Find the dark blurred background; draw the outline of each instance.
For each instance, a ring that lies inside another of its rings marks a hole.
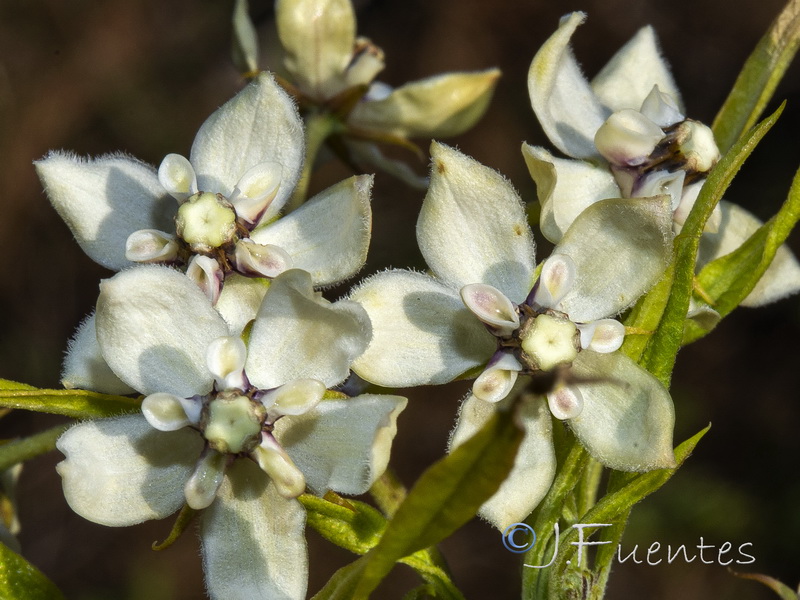
[[[30,163],[52,149],[68,149],[85,156],[122,151],[155,165],[170,151],[187,155],[197,127],[243,85],[229,58],[231,2],[175,0],[27,0],[0,0],[0,305],[0,376],[40,386],[57,386],[65,342],[96,300],[98,280],[111,275],[84,255],[43,194]],[[537,198],[520,153],[522,141],[548,146],[528,103],[526,77],[531,58],[568,10],[586,10],[590,17],[574,38],[575,53],[590,77],[643,24],[655,26],[691,117],[710,123],[746,57],[782,6],[781,0],[714,0],[550,2],[531,0],[368,0],[357,2],[358,31],[385,49],[387,66],[380,79],[394,85],[442,72],[498,66],[504,71],[492,106],[474,130],[449,143],[508,176],[527,202]],[[662,490],[638,506],[622,544],[625,551],[653,543],[694,545],[751,542],[756,562],[742,569],[771,574],[795,586],[800,581],[799,366],[795,344],[800,337],[800,297],[755,310],[740,309],[724,321],[713,335],[681,351],[672,389],[677,412],[676,443],[712,421],[713,427],[689,461]],[[27,464],[19,485],[22,552],[75,600],[152,600],[203,598],[198,540],[190,531],[169,550],[155,554],[149,544],[168,535],[171,520],[112,530],[74,516],[62,499],[54,452]],[[746,165],[726,196],[765,219],[778,210],[800,160],[800,69],[791,67],[775,98],[790,101],[782,118]],[[608,599],[765,599],[775,597],[756,583],[736,579],[718,564],[702,564],[699,559],[690,564],[616,566]],[[401,419],[392,462],[407,485],[443,453],[458,404],[467,383],[408,391],[411,402]],[[519,561],[502,547],[498,532],[477,519],[442,545],[457,582],[468,598],[514,598],[519,596]],[[422,268],[413,229],[423,195],[379,173],[374,188],[374,232],[367,274],[389,266]],[[338,567],[354,558],[309,532],[312,595]],[[251,0],[251,11],[261,33],[262,67],[277,66],[271,2]],[[26,435],[61,422],[58,418],[15,412],[0,421],[0,438]],[[410,570],[399,566],[375,598],[399,598],[418,581]],[[349,175],[345,168],[331,162],[311,181],[314,192]],[[793,234],[789,244],[800,254],[800,234]],[[549,247],[541,242],[538,256],[545,256]]]

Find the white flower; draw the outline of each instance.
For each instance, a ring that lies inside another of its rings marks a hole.
[[[561,152],[577,160],[558,158],[543,148],[523,144],[523,153],[531,174],[537,185],[541,206],[541,230],[548,239],[557,243],[576,217],[587,207],[606,198],[645,197],[665,193],[671,196],[675,229],[679,231],[695,201],[707,173],[720,157],[711,130],[704,124],[685,118],[680,95],[667,64],[662,57],[652,28],[644,27],[619,51],[590,83],[583,76],[571,50],[570,40],[577,27],[585,20],[585,14],[577,12],[564,16],[558,29],[536,54],[530,67],[528,83],[532,107],[546,135]],[[735,250],[762,224],[743,208],[723,200],[715,209],[701,238],[698,267]],[[768,270],[742,304],[750,307],[768,303],[800,290],[800,265],[786,246],[781,246]]]
[[[365,263],[370,233],[370,177],[353,177],[325,191],[288,216],[275,220],[298,182],[304,153],[302,124],[294,103],[266,72],[210,116],[198,131],[188,159],[173,153],[164,158],[158,170],[129,157],[118,154],[85,160],[57,151],[36,163],[36,169],[50,200],[88,255],[101,265],[116,271],[140,262],[185,265],[188,274],[215,303],[219,300],[223,282],[238,281],[241,277],[273,277],[289,268],[301,268],[311,273],[315,286],[334,284],[354,275]],[[238,294],[229,294],[220,308],[225,318],[235,319]],[[263,296],[264,286],[256,285]]]
[[[356,36],[355,14],[350,0],[278,0],[275,5],[278,34],[285,53],[284,64],[301,106],[315,106],[341,116],[346,127],[341,139],[344,146],[336,149],[346,152],[348,161],[375,166],[414,185],[420,185],[420,180],[406,164],[384,157],[374,142],[385,142],[409,146],[407,139],[415,137],[440,138],[458,135],[473,126],[484,113],[491,99],[500,73],[497,69],[466,73],[448,73],[409,83],[395,89],[373,79],[384,67],[384,53],[368,39]]]
[[[235,336],[199,290],[186,277],[167,267],[145,266],[125,271],[102,283],[97,312],[97,342],[108,365],[132,388],[146,395],[142,408],[143,414],[81,423],[68,430],[56,444],[67,459],[58,465],[67,501],[74,510],[89,520],[114,527],[168,517],[185,503],[200,510],[204,568],[211,597],[222,599],[304,599],[307,582],[307,562],[303,532],[305,514],[296,497],[307,487],[321,495],[330,489],[347,494],[363,494],[386,467],[399,412],[406,406],[404,397],[368,395],[345,399],[323,399],[324,390],[345,380],[352,360],[366,348],[371,332],[365,311],[351,301],[329,303],[314,292],[309,274],[291,269],[274,280],[254,322],[247,346]]]
[[[591,454],[613,469],[644,470],[672,465],[673,406],[669,394],[655,378],[616,350],[622,339],[623,326],[610,318],[632,304],[659,279],[671,253],[671,214],[667,196],[647,199],[634,203],[621,199],[596,204],[575,220],[536,279],[534,242],[521,201],[509,183],[496,172],[450,148],[434,143],[431,149],[433,163],[430,186],[417,225],[418,242],[432,275],[399,270],[384,272],[366,280],[350,294],[369,312],[374,336],[366,352],[354,362],[352,369],[366,380],[389,387],[444,383],[483,368],[473,387],[473,396],[465,403],[452,443],[457,444],[474,432],[516,384],[529,387],[537,396],[525,410],[527,434],[510,477],[481,513],[499,526],[522,519],[533,509],[550,486],[555,467],[550,430],[550,412],[566,421]],[[546,395],[552,411],[538,407]]]

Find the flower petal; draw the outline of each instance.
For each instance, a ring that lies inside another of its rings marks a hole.
[[[186,398],[199,394],[206,394],[211,388],[214,379],[205,367],[207,346],[215,339],[229,334],[227,326],[202,292],[187,276],[168,268],[157,266],[142,266],[124,271],[102,282],[97,305],[97,337],[103,356],[111,368],[124,382],[145,395],[163,392]]]
[[[445,138],[455,136],[469,129],[483,116],[490,102],[500,74],[499,69],[490,69],[480,72],[448,73],[408,83],[394,90],[386,97],[380,100],[361,102],[353,109],[348,122],[359,128],[384,132],[403,137]]]
[[[72,427],[59,438],[56,446],[67,458],[55,467],[62,478],[65,497],[71,508],[86,519],[108,526],[128,526],[148,520],[166,518],[184,504],[183,484],[191,474],[202,447],[202,439],[196,432],[187,429],[171,432],[163,432],[153,429],[142,415],[129,415],[123,417],[85,422]]]
[[[227,323],[231,333],[238,335],[256,315],[269,286],[269,282],[265,280],[246,277],[233,273],[226,276],[223,288],[215,306],[216,309]]]
[[[628,471],[644,471],[675,466],[672,445],[674,410],[670,395],[657,379],[620,352],[602,354],[587,350],[580,353],[572,365],[572,373],[576,378],[594,380],[575,383],[583,398],[584,405],[580,415],[568,422],[578,438],[594,457],[613,469]]]
[[[275,162],[282,166],[281,183],[276,195],[261,219],[263,223],[276,214],[289,198],[298,180],[304,153],[302,124],[293,102],[268,73],[262,73],[256,79],[209,117],[198,132],[191,150],[191,162],[195,169],[200,190],[231,196],[236,185],[249,169],[262,163]]]
[[[265,297],[252,329],[245,371],[253,385],[261,389],[271,389],[295,379],[317,379],[329,387],[340,383],[348,376],[351,362],[364,352],[372,334],[367,313],[357,303],[346,301],[330,303],[314,292],[310,276],[307,272],[293,269],[274,279]]]
[[[301,600],[305,597],[308,578],[308,562],[304,535],[305,513],[299,502],[282,498],[270,483],[268,477],[251,460],[236,460],[228,469],[215,501],[203,512],[201,530],[203,564],[209,595],[213,598],[229,600],[250,600],[256,598],[280,600]]]
[[[593,204],[577,217],[553,252],[570,256],[575,264],[577,277],[574,286],[560,302],[558,309],[567,313],[573,322],[586,322],[615,315],[629,306],[642,294],[651,288],[662,275],[672,252],[672,214],[668,195],[644,199],[609,199]]]
[[[505,294],[512,302],[519,303],[525,299],[532,285],[535,262],[535,245],[520,198],[509,182],[500,174],[452,148],[433,141],[431,148],[432,166],[430,187],[423,203],[417,225],[417,237],[420,249],[432,271],[445,282],[457,289],[471,283],[483,283],[491,285]]]
[[[574,12],[561,19],[558,30],[547,40],[534,57],[528,73],[528,87],[532,108],[547,137],[561,151],[574,158],[586,158],[598,156],[594,143],[594,134],[611,112],[598,99],[578,66],[569,44],[572,36],[578,26],[583,23],[586,17],[585,13]]]
[[[47,157],[35,163],[37,173],[53,206],[64,220],[87,255],[101,265],[113,270],[119,270],[133,264],[125,258],[125,247],[129,234],[142,229],[174,230],[173,218],[177,209],[175,199],[168,195],[160,184],[155,169],[133,158],[121,155],[109,155],[94,159],[82,159],[62,152],[51,152]]]
[[[523,143],[522,152],[529,171],[537,187],[537,195],[541,205],[540,227],[542,232],[549,241],[557,243],[578,215],[590,205],[602,199],[621,197],[621,192],[613,176],[607,167],[596,166],[590,162],[557,158],[543,148],[533,146]]]
[[[294,211],[271,224],[255,230],[250,238],[261,244],[272,244],[283,248],[293,260],[294,267],[308,271],[311,275],[315,286],[324,286],[340,282],[354,275],[366,262],[371,230],[370,194],[373,176],[356,176],[348,179],[318,194]]]
[[[275,425],[275,436],[303,473],[309,486],[314,493],[321,495],[330,490],[346,494],[361,494],[366,492],[372,484],[385,470],[388,464],[391,445],[397,431],[396,422],[399,413],[406,407],[407,399],[397,396],[367,394],[344,400],[325,400],[303,415],[282,417]]]
[[[350,0],[277,0],[276,5],[276,18],[279,38],[286,53],[284,64],[295,80],[297,86],[317,100],[326,100],[340,91],[345,71],[353,56],[356,26],[355,17]]]
[[[650,93],[654,85],[658,86],[660,91],[670,95],[679,107],[683,107],[679,91],[671,74],[669,66],[662,57],[655,32],[650,25],[640,29],[611,59],[592,81],[591,86],[600,101],[613,111],[628,109],[640,110],[644,101]]]
[[[510,524],[524,520],[536,507],[550,489],[555,473],[556,461],[552,438],[552,424],[550,414],[545,403],[531,396],[521,407],[521,415],[526,432],[518,451],[513,468],[497,492],[481,507],[479,514],[499,529],[503,530]],[[456,427],[451,437],[449,451],[466,441],[479,430],[494,413],[496,406],[470,395],[462,404]],[[515,397],[513,392],[508,399]]]
[[[464,305],[457,292],[427,275],[408,271],[394,270],[375,275],[362,283],[351,292],[350,298],[365,308],[372,323],[373,337],[365,353],[353,362],[352,369],[366,380],[386,387],[402,387],[416,385],[445,383],[488,360],[496,349],[495,339]]]
[[[94,312],[81,323],[72,339],[70,340],[61,375],[61,382],[64,387],[70,389],[87,389],[110,394],[128,394],[134,392],[132,388],[119,379],[110,368],[103,357],[96,336],[96,322]]]
[[[701,238],[697,264],[699,269],[709,262],[735,250],[753,234],[762,224],[759,220],[750,213],[737,205],[723,200],[718,205],[721,212],[721,220],[717,233],[706,232]],[[771,303],[800,290],[800,264],[785,244],[779,247],[772,262],[756,285],[740,305],[753,307]]]

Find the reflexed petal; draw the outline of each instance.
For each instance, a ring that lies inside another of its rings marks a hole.
[[[259,244],[250,239],[241,239],[235,245],[234,258],[236,270],[243,274],[252,276],[273,278],[292,267],[292,260],[288,253],[281,247],[270,244]]]
[[[326,100],[338,92],[346,69],[353,55],[356,25],[351,0],[277,0],[276,5],[276,18],[279,38],[286,53],[285,66],[292,75],[298,87],[318,100]]]
[[[658,85],[654,85],[653,88],[642,103],[640,111],[643,115],[662,128],[669,127],[685,119],[685,117],[678,106],[675,97],[663,92],[659,89]]]
[[[195,510],[201,510],[208,507],[214,500],[224,478],[227,456],[209,448],[197,463],[193,473],[184,486],[184,492],[188,506]]]
[[[198,192],[197,179],[193,168],[190,162],[184,157],[178,154],[168,154],[162,161],[158,170],[158,179],[165,190],[181,203],[192,195]]]
[[[232,273],[225,278],[225,283],[215,307],[226,322],[232,334],[239,335],[249,322],[254,319],[269,286],[269,282],[264,280],[251,278]]]
[[[194,255],[190,260],[186,272],[186,276],[197,285],[212,305],[216,304],[219,298],[224,279],[224,274],[218,262],[214,259],[208,256],[202,255]]]
[[[143,394],[166,392],[184,398],[207,393],[211,388],[213,380],[205,365],[207,345],[216,338],[229,334],[227,326],[202,293],[192,281],[182,274],[169,268],[156,266],[141,266],[120,273],[102,282],[97,307],[97,338],[104,357],[111,368],[126,383]]]
[[[602,102],[614,111],[626,108],[639,110],[654,85],[658,85],[661,92],[669,94],[680,108],[682,104],[681,99],[668,65],[661,54],[653,27],[647,26],[639,30],[611,59],[592,81],[592,88]]]
[[[295,269],[286,272],[274,280],[268,290],[253,326],[248,347],[249,351],[245,370],[253,385],[261,389],[270,389],[296,379],[317,379],[329,387],[340,383],[348,376],[351,363],[364,352],[371,337],[371,328],[366,312],[354,302],[344,301],[329,303],[313,290],[310,275],[304,271]]]
[[[265,162],[251,167],[239,180],[229,200],[233,206],[237,215],[252,224],[259,221],[275,197],[281,184],[282,166],[277,162]]]
[[[299,470],[290,457],[271,435],[264,435],[261,444],[254,449],[252,454],[259,466],[270,478],[272,483],[280,495],[285,498],[296,498],[306,490],[306,483],[303,473]]]
[[[557,158],[541,147],[536,147],[523,143],[522,150],[529,171],[537,187],[537,195],[541,205],[540,227],[546,238],[552,242],[557,243],[577,216],[590,205],[602,199],[620,197],[621,193],[615,179],[607,167],[596,166],[589,162]]]
[[[736,249],[762,225],[759,220],[743,208],[723,200],[719,204],[721,211],[721,221],[717,233],[705,233],[701,238],[697,264],[699,269],[712,260],[729,253]],[[755,307],[773,302],[800,290],[800,264],[785,244],[780,246],[771,264],[754,288],[741,304],[745,306]]]
[[[71,508],[86,519],[108,526],[127,526],[151,519],[159,519],[169,516],[184,504],[183,485],[190,475],[203,444],[200,436],[189,428],[171,432],[163,432],[153,429],[141,415],[129,415],[124,417],[91,421],[75,425],[59,438],[56,446],[67,458],[55,467],[62,478],[65,497]]]
[[[269,392],[262,397],[261,401],[268,410],[270,416],[299,415],[309,411],[321,401],[326,389],[324,384],[314,379],[298,379],[287,383]]]
[[[513,302],[522,302],[530,291],[535,263],[535,245],[520,198],[509,182],[500,174],[452,148],[433,141],[431,148],[432,166],[430,187],[423,203],[417,225],[417,237],[420,249],[432,271],[445,282],[458,289],[467,284],[484,283],[497,288]]]
[[[178,243],[172,235],[153,229],[146,229],[133,232],[127,239],[125,245],[125,258],[132,262],[171,262],[177,260],[179,249]]]
[[[534,57],[528,73],[528,87],[532,108],[547,137],[561,151],[574,158],[588,158],[597,156],[594,140],[595,133],[611,112],[598,99],[578,66],[569,44],[572,36],[577,27],[584,22],[586,15],[580,12],[575,12],[561,19],[558,30],[547,40]]]
[[[65,153],[51,152],[47,157],[35,163],[36,171],[53,206],[64,220],[87,255],[99,264],[113,270],[119,270],[132,264],[125,257],[125,243],[131,233],[143,229],[175,230],[172,221],[177,208],[175,200],[164,191],[153,168],[135,159],[120,155],[109,155],[94,159],[82,159]]]
[[[191,149],[191,162],[195,168],[200,189],[229,197],[240,180],[251,168],[262,163],[277,162],[282,166],[281,183],[277,194],[262,218],[264,222],[278,212],[291,195],[299,177],[304,154],[302,124],[293,102],[268,73],[262,73],[232,99],[211,115],[200,128]]]
[[[613,352],[620,348],[624,340],[625,332],[625,326],[618,321],[611,319],[602,319],[584,324],[577,324],[581,338],[581,347],[584,349],[590,349],[596,352],[604,353]]]
[[[308,575],[307,555],[304,535],[305,513],[301,505],[295,500],[287,500],[278,495],[266,476],[251,460],[236,460],[228,469],[216,500],[202,515],[201,533],[203,564],[209,594],[212,598],[230,600],[251,600],[257,598],[276,600],[301,600],[305,598]]]
[[[351,139],[346,141],[346,147],[352,157],[355,164],[360,165],[363,171],[372,171],[376,170],[384,172],[398,179],[413,189],[426,190],[428,186],[428,177],[419,175],[405,162],[385,156],[374,142],[361,142]]]
[[[491,100],[500,72],[497,68],[484,71],[469,73],[448,73],[405,84],[394,90],[384,99],[359,103],[352,111],[348,122],[360,128],[385,132],[404,137],[444,138],[459,135],[473,126],[484,114]]]
[[[224,336],[214,340],[209,344],[206,355],[206,364],[215,381],[218,390],[235,389],[245,390],[246,380],[243,371],[247,355],[247,348],[239,336]]]
[[[556,461],[552,438],[552,424],[550,414],[544,402],[530,396],[521,407],[521,413],[526,432],[518,451],[512,470],[497,492],[481,507],[479,514],[501,530],[513,523],[524,520],[536,507],[550,489],[555,473]],[[462,405],[456,427],[451,438],[449,451],[466,441],[492,416],[497,405],[488,403],[470,395]]]
[[[363,306],[372,322],[373,337],[366,352],[352,364],[353,370],[366,380],[386,387],[403,387],[415,385],[444,383],[452,380],[464,372],[488,360],[496,349],[495,339],[464,305],[457,292],[427,275],[408,271],[394,270],[375,275],[362,283],[351,292],[350,298]]]
[[[580,441],[596,459],[610,468],[627,471],[644,471],[675,466],[672,445],[674,410],[670,395],[657,379],[620,352],[601,354],[591,351],[580,352],[573,364],[572,373],[576,378],[597,379],[602,381],[577,383],[585,405],[579,416],[568,422]]]
[[[318,194],[300,207],[273,223],[255,230],[250,238],[261,244],[274,244],[284,249],[291,258],[295,267],[310,272],[315,286],[324,286],[340,282],[354,275],[366,262],[371,230],[370,194],[373,176],[356,176],[348,179]]]
[[[574,286],[561,302],[558,309],[567,313],[574,322],[587,322],[615,315],[629,306],[641,295],[652,287],[662,275],[672,253],[672,214],[668,195],[653,198],[632,200],[620,199],[608,199],[590,206],[575,220],[553,252],[570,256],[575,263],[577,279]]]
[[[87,389],[110,394],[128,394],[134,392],[132,388],[118,378],[105,361],[97,341],[95,317],[93,313],[81,323],[72,339],[70,340],[61,375],[61,382],[64,387],[70,389]]]
[[[460,295],[465,305],[479,320],[492,327],[496,334],[502,336],[510,335],[514,330],[519,328],[520,323],[516,308],[506,296],[494,287],[483,284],[470,284],[461,288]]]
[[[406,399],[398,396],[366,394],[345,400],[325,400],[303,415],[286,417],[278,421],[275,426],[275,436],[297,465],[305,476],[308,486],[320,496],[330,489],[345,494],[364,494],[376,479],[384,472],[388,463],[391,445],[396,433],[396,421],[399,414],[406,406]]]

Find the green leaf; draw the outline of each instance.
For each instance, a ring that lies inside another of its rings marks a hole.
[[[9,380],[4,379],[0,379],[0,390],[35,390],[36,388],[30,385]]]
[[[712,127],[719,149],[724,153],[749,129],[757,122],[798,49],[800,42],[800,0],[790,0],[758,44],[746,62],[725,102],[716,117]]]
[[[124,414],[139,412],[141,405],[141,399],[105,394],[84,390],[61,390],[39,389],[28,386],[20,388],[7,388],[0,386],[0,407],[63,415],[75,418],[102,418]]]
[[[26,438],[11,441],[0,446],[0,473],[14,465],[25,461],[55,449],[55,445],[56,441],[60,436],[70,425],[64,424],[52,428]]]
[[[714,301],[713,308],[723,317],[728,314],[751,292],[771,263],[776,253],[800,218],[800,169],[795,176],[787,199],[777,214],[762,226],[736,250],[709,263],[699,272],[698,281],[703,290]],[[684,342],[689,343],[711,331],[694,324],[688,330]]]
[[[350,499],[337,503],[309,494],[303,494],[298,499],[306,509],[307,515],[307,524],[331,542],[356,554],[364,554],[377,544],[386,526],[386,520],[380,512],[365,503]]]
[[[777,111],[745,134],[722,158],[710,173],[679,235],[675,237],[672,284],[661,317],[642,354],[640,364],[657,377],[668,387],[677,352],[682,344],[685,321],[693,288],[695,266],[700,239],[707,220],[743,163],[781,114],[784,103]],[[664,289],[657,285],[657,293],[663,297]]]
[[[768,587],[778,595],[783,600],[800,600],[800,589],[796,592],[786,585],[774,578],[766,575],[753,573],[740,573],[731,570],[730,572],[735,576],[744,579],[748,579],[757,581]]]
[[[249,15],[248,4],[247,0],[236,0],[232,17],[233,32],[232,37],[232,60],[241,73],[248,77],[254,75],[258,69],[258,43],[256,30]]]
[[[0,598],[4,598],[16,600],[64,600],[64,596],[56,586],[42,573],[33,565],[1,543],[0,544]]]
[[[473,437],[425,471],[411,490],[388,525],[379,543],[364,556],[337,572],[321,592],[315,596],[315,600],[355,600],[367,598],[397,562],[409,555],[419,556],[419,551],[442,540],[473,517],[482,504],[496,492],[512,468],[518,447],[525,433],[514,419],[516,410],[497,413]]]

